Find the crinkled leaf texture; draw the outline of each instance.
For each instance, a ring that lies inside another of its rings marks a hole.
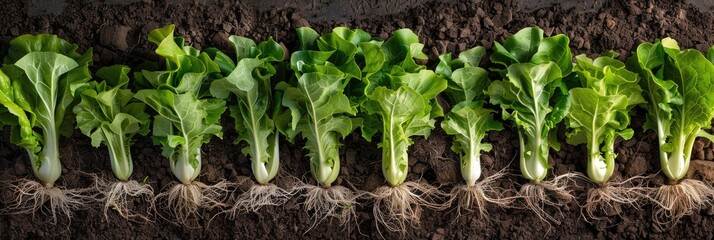
[[[291,139],[300,133],[306,140],[306,146],[311,163],[311,171],[316,180],[324,187],[329,187],[339,174],[339,155],[340,139],[346,136],[362,123],[362,119],[355,117],[359,103],[366,101],[365,90],[369,83],[365,80],[380,70],[386,58],[380,47],[382,42],[374,39],[367,33],[362,30],[337,27],[330,32],[321,36],[310,28],[297,28],[300,50],[291,55],[291,67],[295,73],[296,79],[288,84],[284,82],[277,87],[285,92],[282,105],[290,108],[276,119],[277,127]]]
[[[159,115],[154,117],[153,134],[155,140],[163,146],[163,155],[169,158],[172,170],[183,183],[188,184],[197,177],[200,172],[201,164],[200,149],[203,144],[209,142],[212,136],[222,137],[222,129],[219,123],[220,116],[226,109],[224,100],[214,99],[198,99],[191,93],[177,94],[169,90],[160,90],[148,89],[137,92],[134,97],[145,103],[156,111]],[[194,169],[185,169],[189,166]]]
[[[76,86],[90,80],[89,67],[91,63],[92,53],[91,49],[84,54],[77,53],[77,45],[72,44],[53,35],[42,34],[40,35],[23,35],[12,40],[2,70],[5,74],[0,74],[0,102],[7,111],[1,118],[4,123],[12,126],[11,141],[16,144],[26,149],[29,153],[35,175],[47,186],[52,186],[61,174],[61,168],[58,142],[60,134],[67,135],[71,134],[74,117],[66,112],[75,102],[71,92]]]
[[[542,64],[520,63],[509,65],[507,79],[493,82],[487,90],[491,104],[499,104],[503,109],[503,119],[509,119],[513,121],[518,129],[521,155],[520,154],[521,171],[524,177],[537,182],[545,178],[549,166],[547,162],[549,149],[551,147],[557,148],[557,141],[549,137],[550,132],[565,116],[568,111],[570,104],[562,79],[561,70],[555,63],[550,62]]]
[[[170,159],[170,167],[175,176],[184,184],[190,184],[200,174],[201,160],[200,152],[202,144],[209,142],[212,136],[222,137],[221,127],[219,123],[220,116],[226,109],[225,101],[220,99],[208,98],[210,85],[215,79],[222,77],[223,69],[227,71],[235,65],[230,58],[214,49],[205,52],[201,52],[193,47],[185,46],[182,38],[173,38],[174,26],[170,25],[165,27],[153,30],[149,35],[149,41],[158,45],[155,53],[165,58],[165,70],[159,71],[152,71],[144,70],[139,74],[135,75],[137,83],[150,86],[137,92],[134,97],[148,105],[159,114],[154,117],[152,134],[155,143],[163,145],[163,155]]]
[[[581,144],[587,144],[588,150],[588,163],[587,172],[590,179],[599,184],[604,184],[613,174],[615,162],[614,144],[616,136],[621,136],[625,139],[632,138],[633,130],[628,128],[630,121],[629,111],[637,105],[645,102],[641,94],[642,90],[638,83],[638,76],[625,68],[625,64],[615,59],[616,55],[599,57],[593,60],[583,55],[576,56],[577,64],[574,69],[580,81],[579,86],[570,90],[571,106],[566,120],[569,130],[567,134],[567,142],[574,145]]]
[[[635,55],[631,58],[628,66],[640,75],[641,79],[640,84],[648,104],[643,105],[648,113],[644,128],[657,131],[660,148],[660,159],[663,172],[672,180],[679,180],[685,177],[690,161],[693,144],[696,137],[701,136],[710,138],[712,136],[701,129],[710,127],[711,121],[714,116],[714,97],[711,93],[714,89],[714,67],[711,62],[698,51],[691,49],[680,51],[679,47],[674,39],[666,38],[654,43],[644,43],[639,46]]]
[[[440,56],[440,62],[437,68],[437,73],[447,79],[448,87],[445,91],[451,103],[456,104],[447,115],[441,125],[447,134],[455,136],[451,149],[460,155],[460,167],[462,175],[468,186],[474,186],[481,174],[480,155],[481,150],[491,151],[491,144],[481,142],[489,131],[504,129],[502,124],[493,118],[493,111],[484,107],[486,95],[484,91],[490,83],[487,71],[477,66],[485,53],[485,49],[479,46],[460,53],[457,59],[453,60],[450,54]]]
[[[363,137],[369,142],[377,132],[382,132],[382,141],[378,144],[382,149],[382,169],[387,182],[392,186],[398,186],[406,179],[408,171],[408,148],[413,142],[411,138],[417,135],[427,137],[434,126],[435,118],[443,115],[443,110],[436,100],[437,95],[447,87],[447,81],[428,69],[424,65],[418,64],[416,60],[428,59],[422,51],[424,45],[419,42],[418,36],[408,29],[401,29],[394,32],[392,36],[381,45],[381,50],[384,54],[385,61],[380,71],[366,78],[367,85],[365,89],[366,101],[361,102],[361,107],[366,114],[361,128]]]
[[[236,96],[237,104],[230,106],[231,117],[234,117],[237,134],[236,143],[243,141],[248,144],[241,151],[251,158],[254,176],[259,183],[266,184],[275,177],[278,171],[279,163],[278,147],[276,143],[278,136],[273,120],[272,112],[279,111],[280,98],[274,101],[272,85],[270,79],[276,72],[275,64],[283,59],[284,52],[278,43],[270,39],[258,45],[250,39],[232,35],[229,39],[233,44],[236,51],[236,58],[238,62],[232,72],[224,78],[213,81],[210,88],[211,94],[215,97],[226,99],[232,95]]]
[[[564,33],[549,37],[544,37],[544,31],[537,27],[524,28],[510,37],[502,44],[495,42],[493,48],[494,53],[490,56],[491,62],[502,66],[493,70],[499,71],[503,77],[507,73],[506,68],[511,65],[517,63],[530,63],[539,64],[551,62],[555,63],[560,69],[563,76],[570,74],[572,67],[572,55],[569,46],[569,39]]]
[[[301,74],[296,86],[286,88],[282,102],[283,106],[288,107],[291,117],[290,126],[287,131],[288,137],[292,139],[299,133],[306,141],[306,147],[313,176],[322,186],[329,187],[339,174],[340,163],[339,156],[340,138],[344,138],[357,126],[357,122],[349,117],[355,115],[357,111],[356,107],[351,104],[349,98],[344,94],[345,80],[342,75],[326,74],[316,72]]]
[[[346,93],[354,102],[361,102],[365,100],[364,94],[368,83],[367,78],[372,75],[380,71],[385,61],[385,55],[381,48],[382,41],[375,39],[363,30],[340,27],[335,28],[329,33],[319,36],[317,32],[308,27],[297,28],[301,49],[293,53],[291,57],[291,67],[296,73],[297,77],[304,73],[315,72],[319,72],[326,73],[325,66],[333,66],[340,71],[344,75],[347,82]]]
[[[104,80],[100,82],[92,81],[79,86],[75,93],[81,97],[81,102],[74,107],[73,111],[76,115],[77,126],[85,136],[90,136],[93,147],[98,147],[103,144],[108,147],[112,169],[116,177],[123,181],[128,180],[133,170],[133,165],[130,152],[130,147],[133,142],[133,136],[137,134],[146,135],[149,131],[149,116],[145,111],[145,104],[132,99],[134,94],[128,87],[129,79],[128,74],[130,70],[127,66],[115,65],[102,68],[96,72],[97,77]]]
[[[168,89],[177,93],[183,93],[190,92],[199,98],[207,97],[211,81],[220,78],[221,68],[228,69],[232,68],[232,61],[223,54],[214,49],[210,51],[202,52],[190,46],[184,46],[184,40],[178,37],[174,37],[174,25],[169,25],[165,27],[153,30],[149,35],[149,41],[158,45],[155,53],[165,59],[165,70],[154,71],[144,70],[135,74],[136,83],[144,89],[154,88],[161,89]],[[216,62],[217,60],[221,65]]]
[[[466,181],[468,185],[473,186],[481,175],[480,162],[480,150],[489,151],[492,149],[491,144],[482,142],[483,139],[489,131],[499,131],[503,129],[502,124],[493,118],[494,111],[489,109],[484,108],[485,101],[465,101],[456,105],[446,116],[441,126],[447,134],[455,136],[451,149],[460,155],[460,165],[462,176]]]

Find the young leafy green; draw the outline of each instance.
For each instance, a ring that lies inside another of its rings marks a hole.
[[[562,72],[555,63],[549,62],[544,64],[518,63],[510,65],[507,70],[506,80],[495,81],[489,86],[487,93],[492,104],[500,104],[503,109],[502,115],[504,119],[511,119],[515,124],[518,130],[520,146],[520,166],[522,175],[535,183],[542,181],[547,176],[548,162],[548,155],[550,146],[558,147],[557,142],[551,130],[566,116],[570,103],[562,80]]]
[[[83,54],[77,52],[77,45],[69,43],[53,35],[42,34],[40,35],[24,35],[11,40],[8,54],[5,58],[2,70],[5,74],[0,74],[0,102],[13,116],[10,125],[12,126],[11,141],[27,150],[31,161],[32,168],[36,176],[46,188],[51,188],[61,174],[61,163],[59,157],[59,134],[67,135],[71,134],[73,115],[65,113],[74,103],[74,99],[71,93],[72,89],[90,79],[89,67],[92,57],[91,49]]]
[[[150,83],[156,89],[146,89],[138,91],[134,97],[145,103],[156,111],[159,115],[154,117],[152,133],[155,141],[163,146],[163,155],[169,158],[171,171],[183,184],[190,184],[199,175],[201,167],[201,146],[209,141],[212,136],[223,137],[219,121],[220,117],[226,108],[224,99],[204,98],[208,93],[208,88],[212,78],[208,75],[222,71],[206,52],[201,53],[191,47],[183,46],[183,39],[173,37],[174,26],[170,25],[152,31],[149,36],[149,41],[158,45],[156,53],[166,59],[166,71],[142,71],[138,78]]]
[[[484,90],[490,83],[487,71],[477,66],[485,53],[485,49],[479,46],[460,53],[458,59],[452,60],[450,54],[440,56],[440,62],[437,67],[437,73],[448,80],[448,87],[445,92],[449,97],[450,102],[457,103],[446,116],[441,126],[447,134],[455,136],[451,149],[460,155],[460,163],[461,173],[468,186],[474,186],[481,175],[480,150],[491,151],[492,145],[481,142],[488,131],[503,129],[502,123],[493,120],[493,111],[483,107],[485,97]]]
[[[305,147],[309,152],[311,171],[315,179],[324,187],[330,187],[332,182],[336,180],[340,170],[339,151],[340,143],[339,138],[344,138],[357,126],[358,120],[349,117],[356,115],[357,109],[351,103],[347,96],[343,93],[346,81],[342,75],[318,72],[301,74],[296,87],[286,87],[282,104],[290,109],[291,117],[290,129],[286,132],[291,140],[295,135],[300,134],[307,140]],[[332,69],[333,73],[340,73],[338,69]]]
[[[578,87],[570,89],[571,107],[566,119],[570,131],[566,134],[568,143],[576,145],[585,143],[588,149],[587,175],[594,182],[601,185],[606,183],[613,174],[615,163],[614,143],[617,135],[629,140],[633,135],[633,130],[628,127],[630,120],[629,111],[637,105],[645,102],[641,94],[642,90],[638,84],[638,78],[636,74],[626,69],[624,64],[616,59],[616,53],[610,52],[593,60],[584,55],[576,56],[577,64],[574,69],[580,81]]]
[[[675,182],[685,178],[689,165],[694,141],[698,137],[714,138],[702,129],[710,128],[711,121],[714,116],[714,95],[710,94],[714,86],[714,78],[710,73],[714,72],[714,65],[698,51],[693,49],[681,50],[675,40],[668,38],[652,43],[643,43],[638,46],[636,54],[632,56],[628,65],[633,71],[637,72],[642,80],[640,84],[643,90],[644,96],[648,103],[643,105],[647,111],[647,119],[643,128],[656,131],[660,150],[660,159],[663,172],[670,180]]]
[[[502,114],[504,119],[512,119],[518,128],[520,146],[520,166],[522,175],[534,182],[538,183],[545,178],[549,167],[547,163],[549,148],[559,149],[559,145],[552,130],[566,116],[570,104],[566,85],[560,80],[572,72],[572,57],[569,46],[569,38],[562,34],[544,38],[544,32],[540,28],[532,27],[523,29],[510,37],[502,44],[495,42],[490,60],[500,67],[492,69],[507,79],[500,81],[495,81],[489,86],[487,93],[492,104],[500,104],[504,110]]]
[[[134,93],[128,89],[129,79],[128,75],[130,68],[120,65],[105,67],[97,71],[96,76],[104,81],[100,82],[91,81],[80,86],[74,93],[82,98],[81,102],[74,107],[73,111],[76,115],[77,126],[84,135],[91,137],[93,147],[99,147],[102,143],[109,148],[109,158],[114,175],[121,181],[127,181],[133,172],[133,164],[130,152],[130,147],[133,141],[132,139],[135,134],[147,135],[149,129],[148,125],[150,116],[145,113],[145,104],[133,101]]]
[[[319,34],[309,27],[297,28],[298,38],[300,41],[300,49],[291,55],[291,67],[296,73],[298,77],[303,73],[324,71],[320,68],[326,65],[330,65],[335,67],[343,73],[347,82],[346,91],[348,95],[353,101],[360,102],[366,100],[365,93],[365,89],[368,84],[366,79],[381,70],[385,60],[385,56],[380,47],[382,42],[373,38],[367,33],[360,29],[351,29],[343,27],[334,28],[332,32],[319,36]]]
[[[425,66],[417,64],[414,58],[426,59],[426,55],[422,52],[423,44],[419,43],[418,36],[408,29],[401,29],[394,32],[392,37],[385,41],[381,46],[386,60],[380,72],[367,78],[368,84],[366,89],[367,99],[361,106],[367,114],[362,130],[363,137],[369,141],[376,132],[382,132],[382,140],[379,145],[382,149],[382,168],[384,176],[391,186],[399,186],[406,179],[408,171],[408,148],[413,142],[411,137],[417,135],[427,137],[434,126],[434,117],[443,116],[443,111],[436,101],[436,96],[448,86],[446,80],[429,70],[425,70]]]
[[[276,176],[279,168],[279,162],[278,133],[273,121],[275,112],[279,111],[280,95],[276,95],[277,99],[273,98],[273,88],[270,79],[276,72],[275,64],[283,59],[284,53],[280,45],[271,38],[257,46],[254,41],[247,38],[232,35],[229,40],[234,45],[237,63],[232,71],[226,77],[212,82],[210,89],[212,96],[227,100],[232,92],[237,97],[237,104],[230,106],[231,115],[234,119],[238,135],[236,142],[245,141],[249,145],[242,149],[243,153],[251,157],[253,174],[260,184],[266,184]]]
[[[557,65],[560,69],[562,76],[567,76],[572,71],[572,55],[569,46],[569,39],[564,33],[549,37],[544,37],[544,31],[537,27],[531,27],[525,28],[510,37],[502,44],[495,42],[493,48],[494,53],[490,56],[491,62],[502,66],[496,69],[503,77],[507,73],[506,68],[511,65],[517,63],[528,63],[539,64],[551,62]]]
[[[306,148],[311,161],[311,172],[320,185],[327,188],[336,180],[340,169],[339,154],[340,140],[361,124],[361,119],[353,117],[357,114],[357,102],[364,101],[364,79],[379,70],[384,57],[379,48],[381,42],[373,40],[369,34],[359,29],[350,29],[343,27],[337,27],[331,32],[321,36],[310,28],[297,28],[298,37],[300,41],[300,50],[291,55],[291,66],[297,79],[289,84],[281,83],[278,87],[285,92],[282,105],[289,108],[289,115],[283,114],[279,127],[291,140],[299,133],[306,139]]]

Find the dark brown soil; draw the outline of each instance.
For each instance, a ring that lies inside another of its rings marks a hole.
[[[4,55],[11,39],[23,33],[53,33],[80,45],[81,49],[94,48],[95,68],[120,63],[135,66],[144,59],[154,59],[153,46],[146,41],[148,31],[172,22],[177,25],[177,35],[186,37],[188,42],[197,47],[216,46],[224,50],[231,50],[226,40],[229,34],[244,35],[259,41],[271,36],[292,49],[296,44],[293,28],[308,25],[323,33],[338,25],[361,28],[385,39],[392,30],[404,27],[412,28],[425,41],[427,54],[434,60],[438,54],[466,49],[475,45],[490,47],[493,41],[501,41],[510,34],[524,27],[538,25],[548,34],[566,33],[570,38],[573,53],[593,55],[611,49],[627,56],[640,42],[670,36],[678,40],[682,47],[706,50],[714,41],[714,14],[679,1],[600,1],[599,8],[585,9],[556,5],[526,11],[518,2],[474,1],[455,3],[448,1],[406,1],[414,6],[394,15],[376,14],[372,17],[336,16],[322,18],[307,10],[281,8],[265,11],[228,1],[194,1],[67,1],[65,5],[43,8],[35,6],[48,1],[25,2],[16,0],[4,2],[0,26],[0,56]],[[159,218],[153,223],[129,223],[113,213],[107,222],[97,206],[77,212],[71,224],[65,219],[52,226],[43,216],[17,215],[0,215],[0,239],[70,238],[89,239],[224,239],[239,238],[256,239],[379,238],[368,202],[358,207],[358,223],[344,228],[335,223],[324,222],[306,233],[312,222],[296,197],[283,206],[265,208],[257,214],[244,214],[231,221],[222,214],[209,221],[216,212],[205,212],[197,222],[203,227],[194,229],[181,227]],[[452,209],[442,212],[424,211],[420,228],[410,230],[407,238],[426,239],[535,239],[541,238],[578,239],[709,239],[714,233],[714,208],[710,207],[684,219],[670,230],[659,229],[651,220],[651,205],[644,205],[642,209],[618,208],[607,212],[608,218],[587,223],[583,218],[575,202],[562,208],[562,224],[550,227],[526,210],[492,208],[490,221],[480,220],[474,213],[457,217]],[[461,181],[456,156],[450,149],[451,138],[438,128],[428,139],[417,139],[410,152],[410,180],[420,179],[447,189]],[[380,169],[381,154],[376,144],[364,141],[356,132],[346,138],[341,175],[336,184],[351,186],[359,190],[371,191],[384,184]],[[74,188],[87,187],[91,184],[87,174],[111,175],[105,148],[93,149],[87,139],[77,131],[73,137],[62,139],[63,175],[58,185]],[[222,122],[226,132],[223,140],[216,139],[204,147],[204,168],[199,180],[209,184],[225,179],[232,181],[251,174],[248,160],[232,142],[236,137],[227,114]],[[634,139],[617,142],[618,160],[616,178],[656,174],[659,167],[655,134],[642,131],[643,115],[640,111],[633,119]],[[513,174],[501,184],[505,188],[513,188],[524,182],[518,173],[517,136],[510,124],[505,131],[489,134],[486,140],[494,145],[494,151],[483,156],[484,175],[489,175],[507,167]],[[155,189],[160,190],[174,180],[166,160],[148,138],[139,138],[133,149],[136,181],[146,178]],[[9,144],[7,131],[0,137],[0,179],[33,178],[24,150]],[[300,142],[293,144],[282,142],[283,176],[277,180],[279,186],[291,185],[289,175],[310,182],[309,166]],[[699,140],[695,146],[690,172],[693,177],[714,181],[714,146],[707,140]],[[583,171],[585,164],[584,148],[564,144],[560,152],[551,151],[554,174]],[[665,178],[657,174],[651,185],[664,184]],[[581,182],[576,193],[583,194],[589,185]],[[136,202],[136,208],[145,209],[146,203]],[[395,239],[398,235],[386,233],[385,239]]]

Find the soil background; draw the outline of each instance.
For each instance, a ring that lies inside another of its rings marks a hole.
[[[176,35],[185,37],[196,48],[215,46],[227,52],[232,50],[226,39],[230,35],[241,35],[260,41],[272,36],[292,50],[297,44],[293,28],[309,25],[324,34],[337,26],[359,28],[385,39],[391,31],[405,27],[413,29],[426,45],[432,67],[441,53],[461,51],[477,45],[488,47],[524,27],[539,26],[549,35],[564,33],[570,37],[573,54],[595,55],[610,49],[620,52],[622,60],[642,42],[669,36],[677,39],[683,48],[694,48],[704,51],[714,44],[714,16],[707,1],[567,1],[557,5],[550,1],[465,1],[461,3],[446,0],[380,1],[297,1],[289,4],[278,1],[237,3],[233,1],[130,1],[122,0],[88,1],[4,0],[0,28],[0,57],[6,53],[9,41],[20,34],[53,33],[80,46],[81,51],[94,48],[94,68],[116,64],[136,66],[144,60],[157,60],[153,45],[145,41],[150,30],[172,23],[177,25]],[[125,221],[113,212],[107,221],[98,206],[76,212],[72,221],[61,219],[53,226],[43,215],[0,215],[0,239],[58,238],[63,239],[220,239],[240,238],[255,239],[349,239],[380,238],[368,202],[358,205],[358,222],[344,228],[335,222],[323,222],[309,231],[312,222],[297,196],[283,206],[267,207],[256,213],[239,215],[233,221],[215,211],[203,212],[193,228],[178,226],[157,216],[155,222],[141,223]],[[549,209],[563,223],[551,227],[527,210],[490,208],[490,222],[474,214],[457,215],[453,209],[437,212],[427,210],[423,212],[421,225],[409,231],[408,239],[711,239],[714,234],[714,208],[709,207],[683,219],[671,229],[661,229],[652,223],[651,205],[643,205],[640,209],[615,208],[603,213],[608,218],[587,221],[582,217],[577,202],[560,209]],[[410,149],[410,181],[421,180],[448,190],[461,181],[456,155],[450,149],[451,138],[437,127],[428,139],[418,138]],[[631,123],[636,133],[632,140],[617,142],[616,179],[656,174],[650,183],[653,187],[666,182],[660,173],[656,137],[653,132],[643,132],[644,113],[639,109]],[[88,138],[75,131],[74,137],[61,139],[61,156],[64,169],[58,184],[69,188],[89,187],[92,182],[87,174],[99,174],[112,178],[106,148],[93,149]],[[342,172],[336,184],[370,192],[385,184],[380,169],[381,153],[375,142],[369,143],[355,133],[344,139]],[[199,180],[211,184],[221,180],[236,181],[251,175],[249,161],[233,143],[236,135],[228,114],[223,117],[224,137],[203,146],[203,170]],[[489,134],[486,140],[494,145],[494,151],[482,155],[484,175],[490,175],[506,167],[512,174],[501,182],[501,188],[514,189],[525,182],[519,175],[516,131],[509,122],[504,131]],[[132,150],[135,165],[134,180],[146,179],[158,192],[174,180],[166,160],[148,137],[139,137]],[[281,186],[291,185],[291,176],[313,184],[301,140],[293,144],[281,141],[282,175],[275,182]],[[7,130],[0,135],[0,179],[33,178],[25,151],[9,143],[9,135]],[[585,147],[565,145],[561,127],[562,151],[551,151],[552,175],[585,171]],[[695,145],[690,177],[714,181],[714,146],[707,140],[699,139]],[[575,186],[577,194],[584,194],[591,185],[582,182]],[[385,239],[396,239],[398,235],[382,231]],[[136,208],[145,209],[147,203],[135,202]],[[235,194],[250,187],[247,182]]]

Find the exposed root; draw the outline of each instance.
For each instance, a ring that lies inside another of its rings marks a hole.
[[[544,210],[546,206],[553,206],[560,214],[561,212],[560,207],[564,206],[575,198],[569,188],[571,183],[574,183],[575,179],[585,177],[581,174],[577,173],[568,173],[556,177],[552,180],[548,181],[543,181],[537,184],[528,183],[522,186],[519,192],[518,196],[524,199],[525,203],[524,208],[532,211],[542,220],[549,224],[554,223],[559,225],[560,221]]]
[[[95,177],[95,186],[101,197],[96,200],[104,204],[103,210],[105,218],[109,219],[109,209],[115,209],[121,217],[130,220],[144,222],[150,221],[147,215],[134,212],[130,207],[135,199],[140,199],[147,203],[151,203],[151,201],[154,197],[154,191],[150,185],[146,184],[142,184],[132,180],[125,182],[121,181],[115,182],[108,182],[99,177]]]
[[[356,200],[359,196],[355,194],[352,190],[342,186],[333,186],[329,188],[323,188],[319,186],[311,185],[304,185],[296,188],[296,191],[306,191],[302,195],[305,199],[303,203],[305,207],[306,211],[314,211],[311,216],[314,220],[312,226],[305,232],[309,231],[317,225],[329,217],[337,219],[342,227],[357,219],[356,218],[356,208],[357,204]]]
[[[4,198],[6,205],[0,212],[4,214],[32,214],[33,218],[38,211],[47,216],[51,216],[50,223],[57,224],[58,215],[64,215],[71,221],[74,212],[85,208],[91,201],[94,197],[89,195],[92,189],[66,189],[58,187],[47,188],[42,184],[34,180],[22,179],[17,184],[11,183],[3,183],[5,192],[9,192],[10,196],[5,196]]]
[[[294,194],[294,191],[289,191],[281,188],[273,184],[268,184],[264,185],[260,184],[252,185],[248,191],[243,193],[236,198],[233,206],[224,212],[228,214],[232,220],[239,213],[252,212],[256,212],[261,208],[267,206],[277,206],[285,204]]]
[[[461,216],[461,211],[464,210],[471,212],[477,211],[480,219],[488,219],[488,213],[486,205],[490,203],[503,208],[511,204],[515,198],[511,197],[502,197],[509,191],[498,186],[497,180],[508,174],[503,171],[490,176],[478,182],[473,186],[462,185],[453,187],[450,193],[451,197],[449,203],[456,201],[457,218]]]
[[[223,207],[227,205],[223,202],[228,194],[229,182],[223,181],[211,186],[195,181],[190,185],[179,183],[175,184],[169,191],[158,194],[154,199],[153,209],[158,212],[157,204],[161,208],[166,209],[171,217],[175,219],[177,224],[189,227],[199,227],[188,220],[194,217],[198,217],[198,213],[199,209],[209,209],[217,207]],[[158,215],[171,222],[171,219]]]
[[[382,234],[379,225],[383,225],[385,229],[391,232],[397,232],[401,235],[406,235],[408,225],[415,228],[420,225],[420,218],[423,207],[439,210],[443,210],[448,208],[450,202],[442,203],[437,203],[438,200],[448,197],[448,194],[444,193],[434,186],[418,182],[405,182],[400,185],[395,187],[387,186],[378,187],[374,192],[369,194],[374,199],[373,212],[378,231]]]
[[[608,216],[598,216],[598,212],[603,213],[623,205],[632,206],[639,210],[641,201],[646,195],[648,188],[645,187],[643,182],[636,184],[632,180],[641,179],[644,177],[633,177],[621,182],[609,182],[605,185],[592,188],[588,190],[585,204],[581,208],[587,215],[586,219],[603,219]]]
[[[709,185],[701,181],[692,179],[683,179],[680,183],[672,185],[664,185],[655,190],[650,198],[655,203],[657,208],[653,210],[653,221],[662,226],[673,226],[684,216],[693,214],[697,211],[712,203],[712,197],[714,197],[714,189]]]

